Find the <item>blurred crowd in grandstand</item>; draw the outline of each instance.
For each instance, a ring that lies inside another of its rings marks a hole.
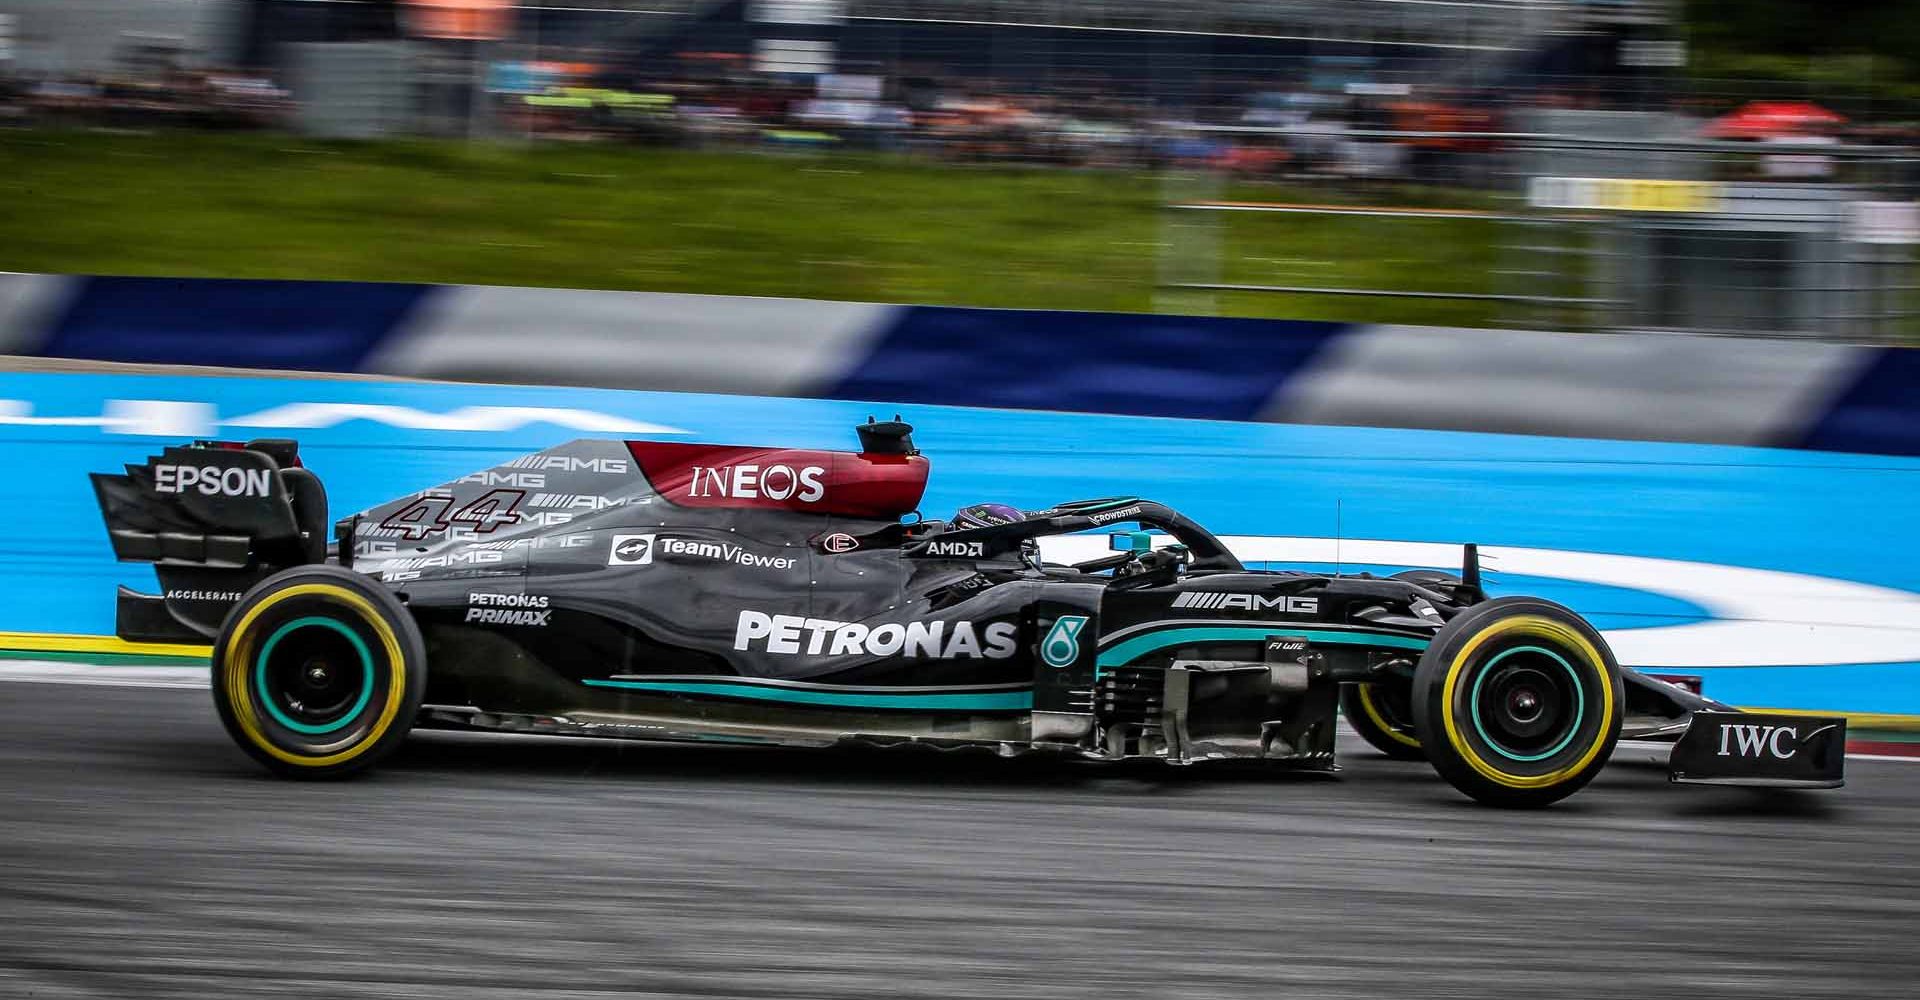
[[[741,57],[703,52],[688,57],[682,75],[641,81],[608,76],[584,62],[498,62],[489,69],[480,115],[493,135],[689,146],[837,147],[913,153],[961,161],[1013,161],[1084,166],[1207,165],[1246,175],[1323,174],[1354,178],[1429,178],[1459,172],[1471,154],[1496,147],[1492,134],[1509,131],[1510,99],[1466,90],[1422,92],[1405,86],[1358,87],[1330,93],[1265,81],[1209,109],[1169,108],[1147,99],[1122,97],[1095,79],[1041,90],[999,85],[991,79],[825,75],[797,82],[746,71]],[[145,74],[29,80],[0,77],[0,122],[63,127],[265,129],[292,127],[295,104],[287,89],[259,71],[167,67]],[[1912,125],[1865,125],[1813,111],[1752,138],[1833,137],[1856,142],[1912,142],[1920,135]],[[1595,103],[1579,93],[1546,93],[1537,99],[1545,107],[1591,107]]]
[[[641,61],[609,44],[549,43],[532,59],[456,30],[410,41],[408,92],[425,113],[397,131],[509,138],[617,141],[655,145],[880,150],[962,161],[1008,161],[1084,166],[1205,165],[1242,175],[1472,181],[1478,154],[1499,147],[1498,133],[1526,130],[1515,112],[1544,108],[1611,109],[1627,94],[1635,111],[1675,112],[1702,138],[1913,143],[1920,135],[1912,125],[1865,124],[1809,103],[1764,105],[1773,112],[1756,115],[1740,107],[1748,95],[1678,96],[1627,76],[1557,84],[1536,76],[1524,87],[1451,83],[1444,73],[1329,72],[1325,57],[1269,64],[1260,73],[1209,66],[1188,92],[1170,99],[1164,87],[1142,86],[1113,65],[1072,65],[1013,75],[945,64],[925,51],[851,72],[769,72],[764,45],[660,51]],[[299,129],[302,93],[285,58],[275,55],[244,69],[218,68],[178,39],[124,34],[109,72],[24,73],[0,60],[0,122],[56,127]],[[1728,132],[1729,114],[1747,123]]]

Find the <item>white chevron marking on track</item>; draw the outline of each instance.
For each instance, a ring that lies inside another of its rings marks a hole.
[[[1623,664],[1652,668],[1679,668],[1920,662],[1920,593],[1806,574],[1648,557],[1536,548],[1483,546],[1479,552],[1486,570],[1613,586],[1673,597],[1703,608],[1712,620],[1675,625],[1608,630],[1603,633]],[[1462,549],[1457,544],[1361,539],[1236,535],[1221,539],[1244,563],[1363,564],[1459,569]],[[1042,550],[1051,561],[1083,561],[1109,553],[1104,535],[1078,535],[1042,539]],[[1156,544],[1171,544],[1170,537],[1155,535]]]

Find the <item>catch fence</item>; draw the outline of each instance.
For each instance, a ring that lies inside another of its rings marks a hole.
[[[1920,154],[1910,147],[1850,145],[1831,142],[1748,142],[1587,136],[1563,133],[1407,132],[1358,129],[1305,135],[1296,130],[1190,125],[1186,131],[1206,140],[1270,146],[1289,156],[1309,144],[1325,151],[1317,178],[1348,199],[1371,193],[1371,204],[1313,204],[1257,197],[1261,184],[1235,183],[1230,171],[1169,170],[1158,280],[1162,309],[1185,312],[1230,311],[1230,297],[1248,295],[1487,302],[1498,325],[1544,329],[1659,330],[1696,333],[1817,337],[1867,343],[1911,343],[1920,317],[1914,247],[1920,236],[1915,200]],[[1383,161],[1382,146],[1400,157],[1451,148],[1447,168],[1475,206],[1393,205],[1395,196],[1431,196],[1431,189],[1377,185],[1366,165]],[[1362,219],[1303,257],[1299,228],[1327,219]],[[1268,231],[1272,242],[1294,246],[1292,258],[1261,257],[1261,234],[1250,218],[1302,220],[1294,230]],[[1487,258],[1462,257],[1450,240],[1485,245]],[[1365,282],[1381,272],[1416,276],[1400,283]],[[1377,244],[1379,260],[1353,251],[1354,244]]]

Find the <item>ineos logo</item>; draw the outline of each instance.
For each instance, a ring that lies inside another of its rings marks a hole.
[[[849,552],[858,548],[860,543],[857,539],[846,533],[836,532],[825,537],[822,542],[823,551],[836,554]]]
[[[1825,726],[1815,730],[1802,739],[1798,733],[1797,727],[1750,724],[1724,724],[1720,725],[1720,745],[1717,755],[1758,758],[1766,756],[1781,760],[1792,759],[1807,741],[1833,727]]]
[[[798,469],[785,465],[743,465],[733,466],[693,467],[687,497],[727,497],[737,499],[760,499],[812,503],[824,498],[826,490],[822,480],[827,470],[820,466],[805,466]]]

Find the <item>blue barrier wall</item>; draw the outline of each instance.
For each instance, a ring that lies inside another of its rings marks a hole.
[[[1671,335],[1597,335],[1035,310],[1003,310],[549,289],[359,283],[19,275],[0,275],[0,354],[508,382],[832,398],[1214,419],[1490,431],[1920,455],[1920,352],[1821,343]]]
[[[1449,565],[1464,540],[1486,544],[1495,592],[1532,592],[1563,601],[1596,619],[1629,664],[1706,673],[1712,694],[1745,705],[1920,714],[1920,547],[1909,521],[1920,505],[1920,459],[1741,447],[967,409],[933,406],[552,388],[175,376],[0,374],[0,503],[9,514],[0,535],[0,630],[110,634],[116,583],[152,590],[151,569],[113,563],[85,475],[142,459],[163,443],[196,437],[294,436],[328,486],[334,517],[575,436],[634,437],[851,449],[853,424],[870,413],[904,412],[935,469],[925,508],[932,516],[986,498],[1034,508],[1070,498],[1137,492],[1173,504],[1225,536],[1246,559],[1277,565],[1332,559],[1334,536],[1348,568],[1379,562]]]
[[[1301,372],[1331,339],[1354,328],[1343,323],[1025,310],[914,307],[899,312],[839,381],[818,394],[843,399],[887,399],[926,403],[1233,420],[1254,420],[1280,386]]]

